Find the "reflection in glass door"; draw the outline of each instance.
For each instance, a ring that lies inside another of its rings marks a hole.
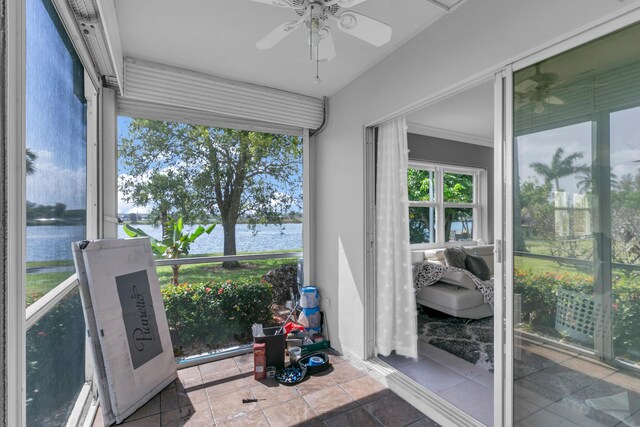
[[[640,242],[640,48],[640,25],[635,25],[516,72],[513,79],[513,188],[513,278],[514,348],[513,425],[534,426],[640,425]]]

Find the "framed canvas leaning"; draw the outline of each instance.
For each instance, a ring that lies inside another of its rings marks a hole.
[[[94,378],[97,383],[105,425],[120,423],[177,378],[175,360],[155,266],[148,237],[123,240],[100,240],[76,242],[72,244],[84,312],[95,368]]]

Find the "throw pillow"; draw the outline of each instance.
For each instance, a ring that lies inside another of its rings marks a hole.
[[[483,257],[476,255],[467,254],[465,259],[465,263],[466,269],[482,280],[489,280],[491,276],[491,272],[489,267]]]
[[[465,251],[462,247],[453,247],[447,248],[444,252],[444,256],[447,267],[448,266],[465,269],[466,268],[465,263],[465,258],[467,257],[467,253]]]

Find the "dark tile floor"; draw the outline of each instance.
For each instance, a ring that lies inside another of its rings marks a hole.
[[[438,425],[366,373],[357,369],[342,357],[331,354],[330,359],[332,368],[318,375],[308,376],[306,380],[295,386],[284,386],[273,380],[255,380],[253,376],[253,354],[248,354],[177,371],[180,378],[128,418],[123,425],[128,427],[185,426],[327,426],[393,426],[434,427]],[[98,411],[93,427],[103,427],[102,415]],[[242,403],[242,399],[259,399],[254,403]]]
[[[515,344],[514,377],[514,426],[523,426],[612,427],[635,426],[640,425],[640,376],[627,370],[621,370],[577,353],[549,344],[538,342],[533,339],[517,339]]]

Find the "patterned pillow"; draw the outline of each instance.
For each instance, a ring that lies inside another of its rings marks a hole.
[[[448,266],[465,269],[465,261],[467,254],[462,247],[453,247],[447,248],[444,252],[444,256],[447,267]]]
[[[489,280],[491,276],[491,272],[489,267],[484,258],[478,255],[474,255],[468,254],[465,260],[466,269],[482,280]]]

